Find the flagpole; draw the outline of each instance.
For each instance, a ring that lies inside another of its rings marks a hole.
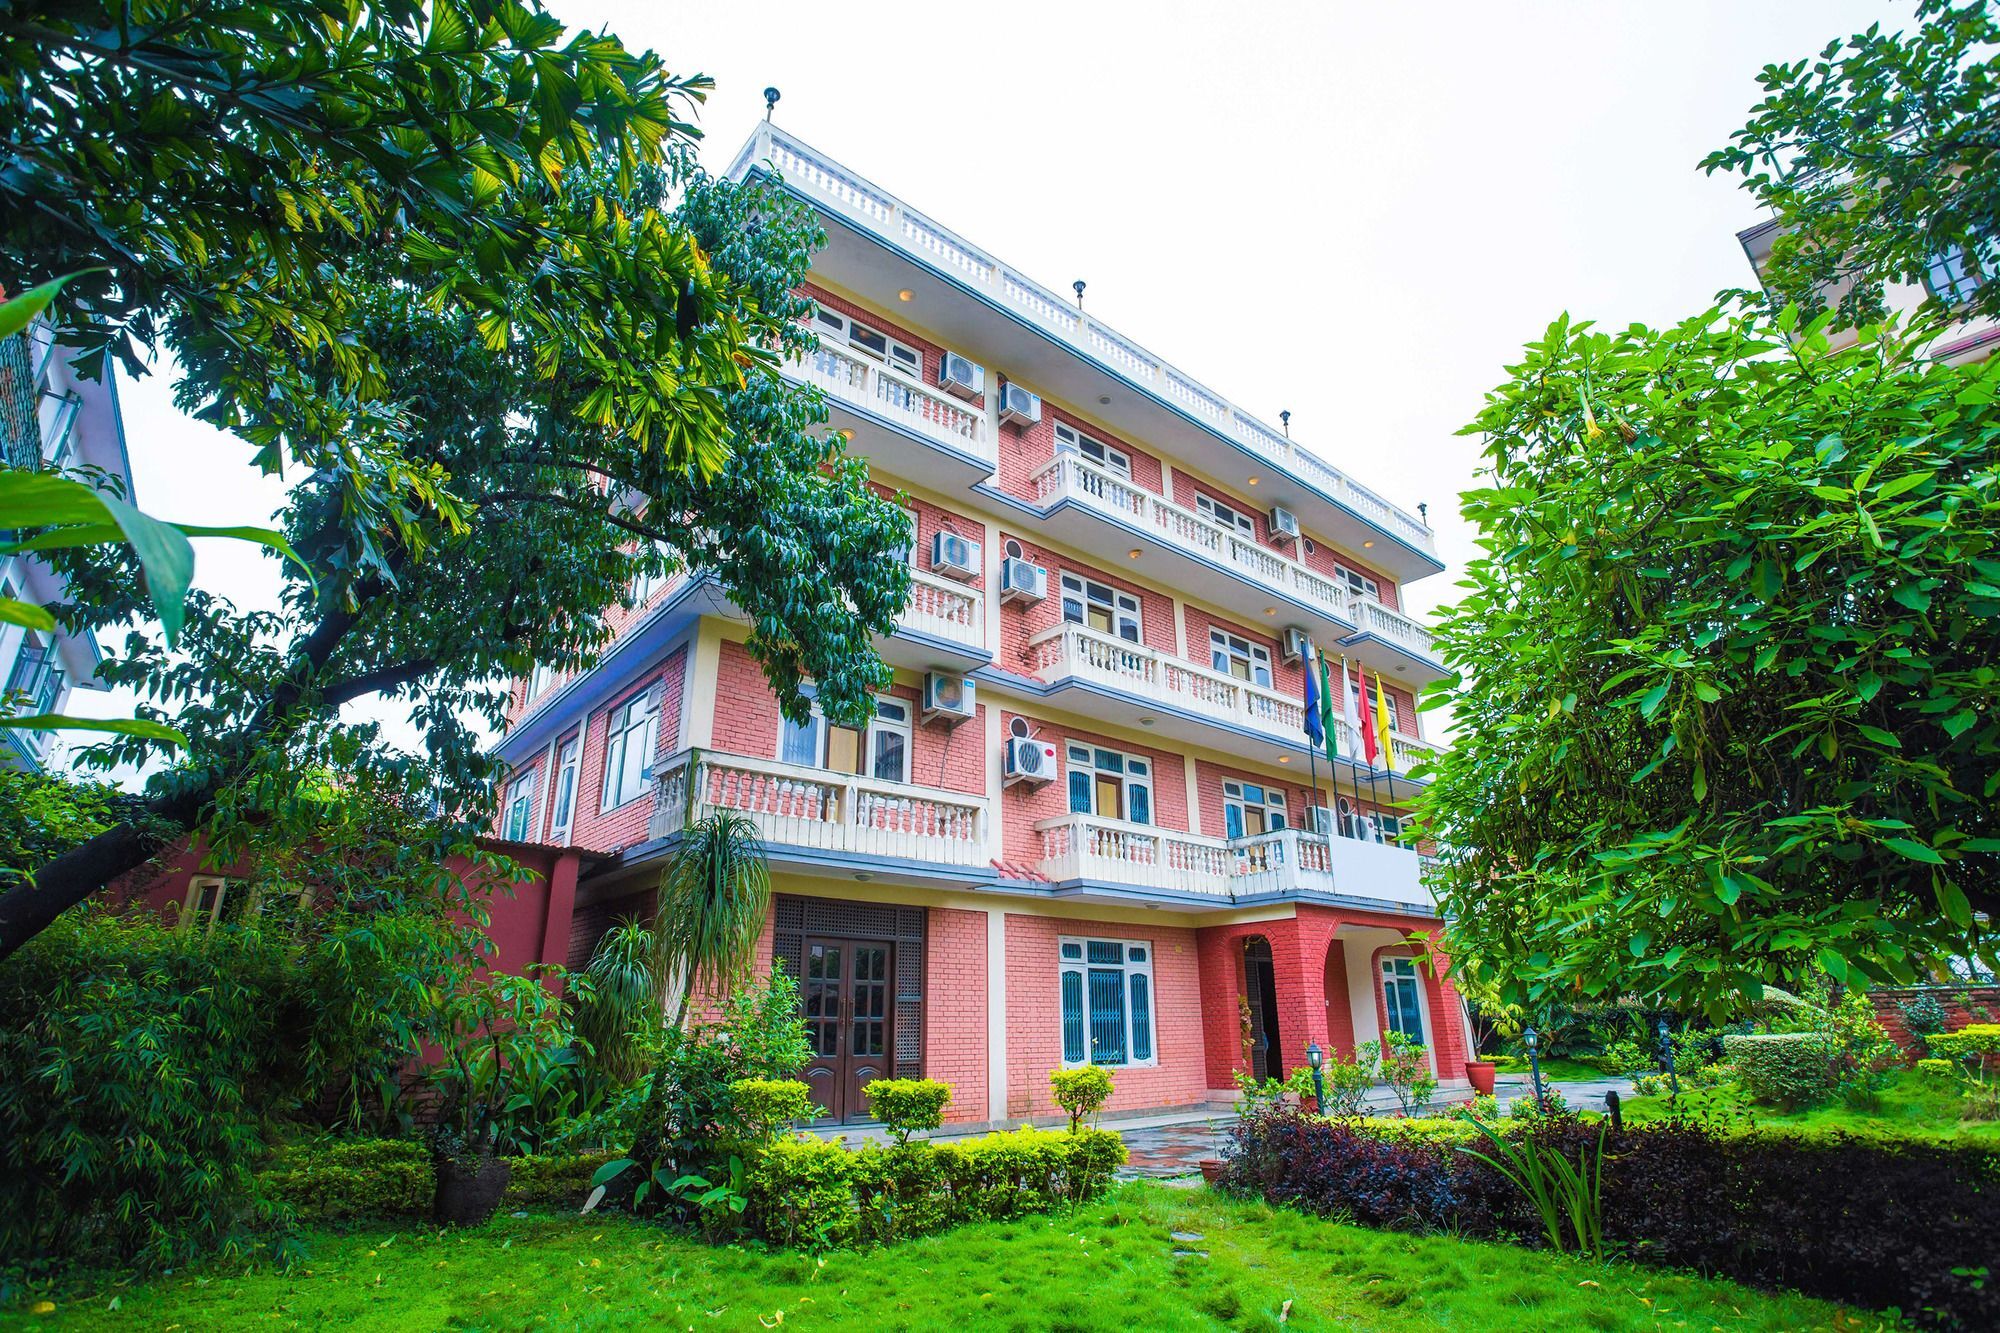
[[[1317,645],[1307,640],[1308,649],[1304,662],[1307,679],[1306,694],[1315,697],[1314,707],[1319,707],[1315,677],[1318,661]],[[1319,743],[1309,745],[1309,765],[1314,801],[1326,809],[1329,826],[1332,820],[1331,808],[1325,806],[1318,783],[1316,761]],[[1309,728],[1307,740],[1312,741]]]
[[[1377,762],[1375,756],[1367,756],[1369,765],[1370,802],[1375,806],[1373,826],[1377,840],[1380,836],[1380,795],[1377,783]],[[1359,691],[1358,706],[1365,715],[1370,707],[1365,669],[1358,671]],[[1378,751],[1383,739],[1377,735],[1376,740]],[[1369,730],[1374,731],[1372,717],[1369,721]]]

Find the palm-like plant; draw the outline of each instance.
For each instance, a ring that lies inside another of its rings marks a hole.
[[[600,942],[584,972],[592,986],[577,1002],[573,1028],[587,1049],[586,1065],[596,1077],[611,1085],[631,1084],[644,1070],[642,1035],[655,1030],[662,1016],[656,965],[657,950],[653,934],[638,922],[624,921],[610,930]]]
[[[688,827],[678,850],[662,878],[654,927],[654,976],[662,994],[676,984],[680,989],[674,1026],[681,1027],[696,988],[719,991],[748,971],[772,892],[763,846],[754,823],[742,814],[725,810],[712,813]]]

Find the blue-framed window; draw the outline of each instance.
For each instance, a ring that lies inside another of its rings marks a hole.
[[[1390,1030],[1401,1034],[1415,1044],[1426,1045],[1417,967],[1413,958],[1384,958],[1381,963],[1383,996]]]
[[[1064,1063],[1069,1064],[1093,1063],[1112,1067],[1155,1064],[1152,953],[1150,942],[1063,937],[1059,942],[1059,985]]]
[[[1089,814],[1141,824],[1151,824],[1151,767],[1147,759],[1097,747],[1067,744],[1069,808],[1073,814]]]

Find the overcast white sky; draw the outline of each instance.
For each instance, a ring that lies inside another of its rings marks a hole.
[[[1907,24],[1910,5],[1823,0],[1639,3],[1078,3],[875,7],[822,3],[548,3],[560,17],[659,51],[676,72],[706,71],[719,85],[703,114],[708,165],[725,167],[763,109],[762,88],[781,88],[777,122],[970,240],[1057,290],[1082,277],[1092,313],[1269,421],[1289,407],[1297,439],[1406,508],[1425,501],[1451,571],[1411,587],[1405,604],[1424,613],[1448,598],[1472,543],[1455,503],[1477,465],[1474,441],[1456,436],[1521,347],[1561,311],[1608,324],[1676,321],[1750,276],[1734,233],[1760,216],[1731,179],[1702,177],[1694,164],[1745,121],[1763,64],[1802,58],[1873,21]],[[165,374],[120,385],[139,501],[158,516],[208,523],[262,522],[281,498],[280,486],[251,474],[247,448],[179,414]],[[196,581],[250,606],[273,602],[276,574],[240,547],[202,542]],[[116,694],[78,696],[73,710],[106,715],[132,705]]]

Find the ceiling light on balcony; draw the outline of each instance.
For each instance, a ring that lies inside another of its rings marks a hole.
[[[914,297],[913,291],[909,289],[903,289],[898,292],[898,300],[905,303],[911,302]]]
[[[858,882],[870,882],[874,877],[872,872],[858,871],[853,874],[853,879]]]
[[[1142,548],[1132,548],[1128,553],[1128,558],[1136,560],[1142,555]]]
[[[1275,616],[1277,613],[1277,607],[1267,607],[1264,611],[1265,616]]]
[[[1374,540],[1370,539],[1364,541],[1363,546],[1366,548],[1372,549],[1375,544]]]
[[[1250,486],[1257,486],[1260,482],[1260,477],[1254,475],[1247,478],[1247,484]]]
[[[1148,716],[1139,718],[1138,720],[1141,726],[1148,727],[1154,726],[1156,722],[1156,718]]]
[[[1109,395],[1101,395],[1097,400],[1099,405],[1104,406],[1109,406],[1112,400]]]
[[[851,442],[854,437],[854,433],[852,429],[842,428],[838,432],[844,441]]]
[[[1278,763],[1283,764],[1289,764],[1291,761],[1289,755],[1282,755],[1278,757]]]

